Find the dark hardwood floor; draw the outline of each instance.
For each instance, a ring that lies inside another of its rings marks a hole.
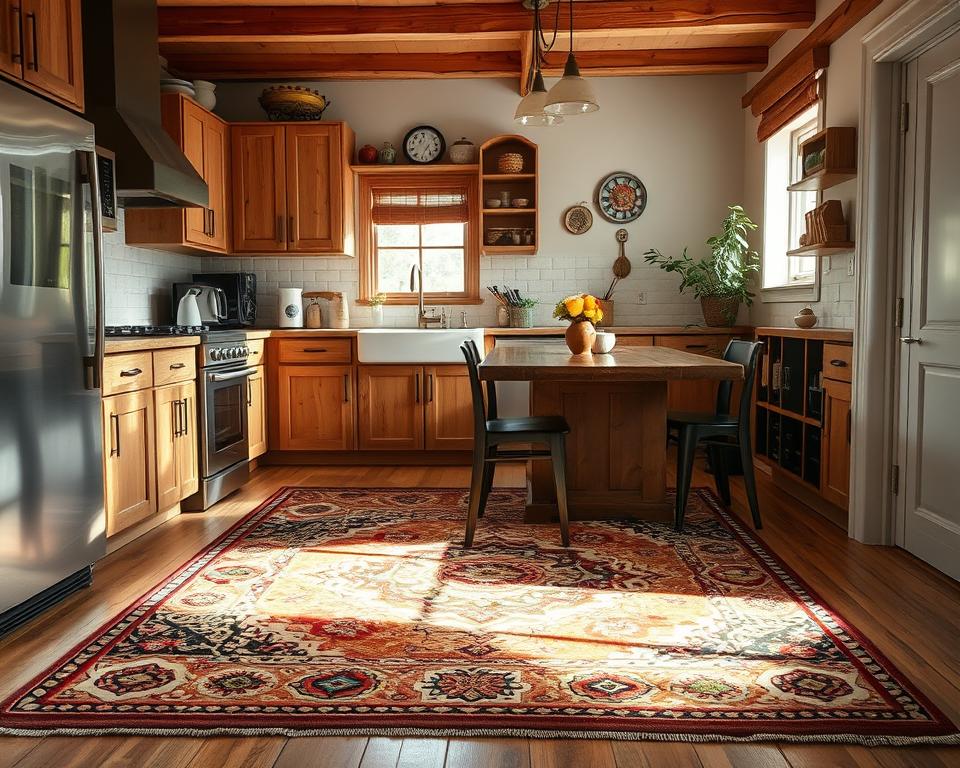
[[[868,748],[852,746],[771,744],[706,744],[564,740],[328,737],[324,738],[224,737],[203,739],[166,737],[0,737],[0,768],[87,768],[93,766],[170,768],[177,766],[229,768],[638,768],[787,768],[940,768],[960,765],[960,747]],[[776,489],[760,475],[760,501],[766,523],[759,536],[811,585],[830,605],[863,632],[955,722],[960,722],[960,585],[901,550],[866,546],[848,539],[845,532]],[[191,557],[218,534],[283,485],[330,486],[468,486],[468,469],[456,467],[292,467],[261,469],[243,490],[204,514],[179,516],[105,559],[97,568],[94,585],[0,642],[0,697],[5,697]],[[498,468],[497,485],[522,485],[522,467]],[[734,510],[749,525],[742,485],[734,480]],[[711,477],[697,470],[695,485],[711,485]]]

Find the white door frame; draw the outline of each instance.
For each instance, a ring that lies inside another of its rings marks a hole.
[[[857,229],[856,328],[853,427],[849,535],[862,542],[878,544],[895,543],[896,501],[891,489],[892,470],[897,454],[899,379],[897,350],[899,331],[894,325],[895,306],[901,279],[902,251],[900,233],[900,202],[901,136],[899,130],[903,64],[960,26],[960,0],[910,0],[863,38],[858,189],[859,216]]]

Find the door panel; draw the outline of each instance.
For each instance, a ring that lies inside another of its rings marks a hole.
[[[196,384],[192,381],[179,385],[179,397],[182,402],[182,409],[181,433],[177,441],[177,456],[179,495],[178,501],[196,493],[199,489],[199,451]]]
[[[182,419],[180,405],[180,388],[177,384],[156,389],[154,392],[155,402],[156,434],[156,461],[157,507],[160,511],[166,510],[178,503],[181,497],[178,473],[179,463],[177,452],[179,439],[178,433]]]
[[[342,250],[342,205],[339,127],[328,125],[288,126],[286,130],[286,164],[289,247],[291,251],[310,252],[337,252]]]
[[[825,378],[823,385],[824,412],[823,439],[821,445],[821,493],[824,498],[843,509],[847,509],[849,504],[851,416],[851,384]]]
[[[423,370],[418,366],[388,365],[365,365],[358,368],[359,388],[359,446],[361,450],[419,450],[424,446]]]
[[[105,448],[105,504],[107,520],[107,535],[111,536],[154,514],[157,510],[155,470],[154,415],[153,393],[149,391],[139,391],[132,393],[105,398],[103,402],[103,429]]]
[[[279,437],[281,450],[352,450],[355,444],[353,423],[353,387],[352,368],[348,366],[326,366],[291,365],[279,367]]]
[[[474,431],[472,396],[469,377],[464,365],[429,366],[424,369],[425,379],[425,402],[426,416],[425,447],[429,450],[472,450]]]
[[[960,516],[956,502],[955,480],[960,470],[957,436],[960,425],[960,227],[960,153],[956,139],[960,132],[960,33],[955,33],[909,64],[907,87],[912,113],[917,116],[906,137],[905,204],[904,232],[908,233],[904,251],[904,294],[908,299],[901,346],[900,491],[899,497],[902,526],[898,543],[950,576],[960,579]]]
[[[189,99],[183,99],[182,150],[187,159],[200,176],[206,180],[205,163],[206,145],[205,111]],[[185,221],[185,241],[204,245],[209,244],[210,240],[207,231],[208,208],[191,207],[184,209]]]
[[[21,36],[22,14],[19,0],[0,0],[0,71],[18,78],[23,76],[22,40]]]
[[[253,459],[265,453],[267,449],[266,406],[265,381],[262,366],[257,372],[248,378],[248,430],[250,452],[249,457]]]
[[[231,128],[233,183],[233,216],[234,250],[240,252],[281,252],[287,249],[287,232],[286,189],[284,159],[284,127],[253,125],[238,125]]]
[[[228,129],[226,125],[211,115],[206,113],[204,124],[204,178],[208,183],[209,205],[209,241],[211,245],[224,250],[228,248],[228,208],[226,196],[228,174],[227,170],[228,144]]]
[[[80,6],[80,0],[22,0],[23,17],[24,79],[39,88],[82,109],[83,103],[83,78]]]
[[[692,381],[672,381],[668,383],[668,410],[677,411],[712,412],[715,407],[718,384],[716,381],[702,380]],[[680,350],[695,354],[718,358],[722,356],[727,344],[732,337],[728,335],[715,334],[713,335],[690,335],[656,336],[654,342],[655,346],[662,346]],[[742,384],[735,383],[731,401],[733,405],[732,409],[736,413]]]

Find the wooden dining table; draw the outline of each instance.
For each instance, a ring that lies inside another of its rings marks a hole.
[[[667,382],[692,379],[743,380],[743,369],[741,365],[666,347],[617,347],[610,354],[572,355],[563,342],[546,341],[522,346],[496,346],[479,366],[482,381],[530,381],[530,416],[561,415],[568,421],[566,473],[570,519],[638,518],[648,520],[668,520],[673,514],[666,492]],[[528,497],[524,520],[538,522],[557,518],[556,499],[550,462],[528,462]],[[713,401],[701,404],[705,413],[714,410]]]

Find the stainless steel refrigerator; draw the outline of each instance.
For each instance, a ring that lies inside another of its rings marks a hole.
[[[102,254],[93,126],[78,116],[0,81],[0,391],[0,635],[7,632],[76,589],[91,583],[92,564],[105,553],[100,386],[103,347]]]

